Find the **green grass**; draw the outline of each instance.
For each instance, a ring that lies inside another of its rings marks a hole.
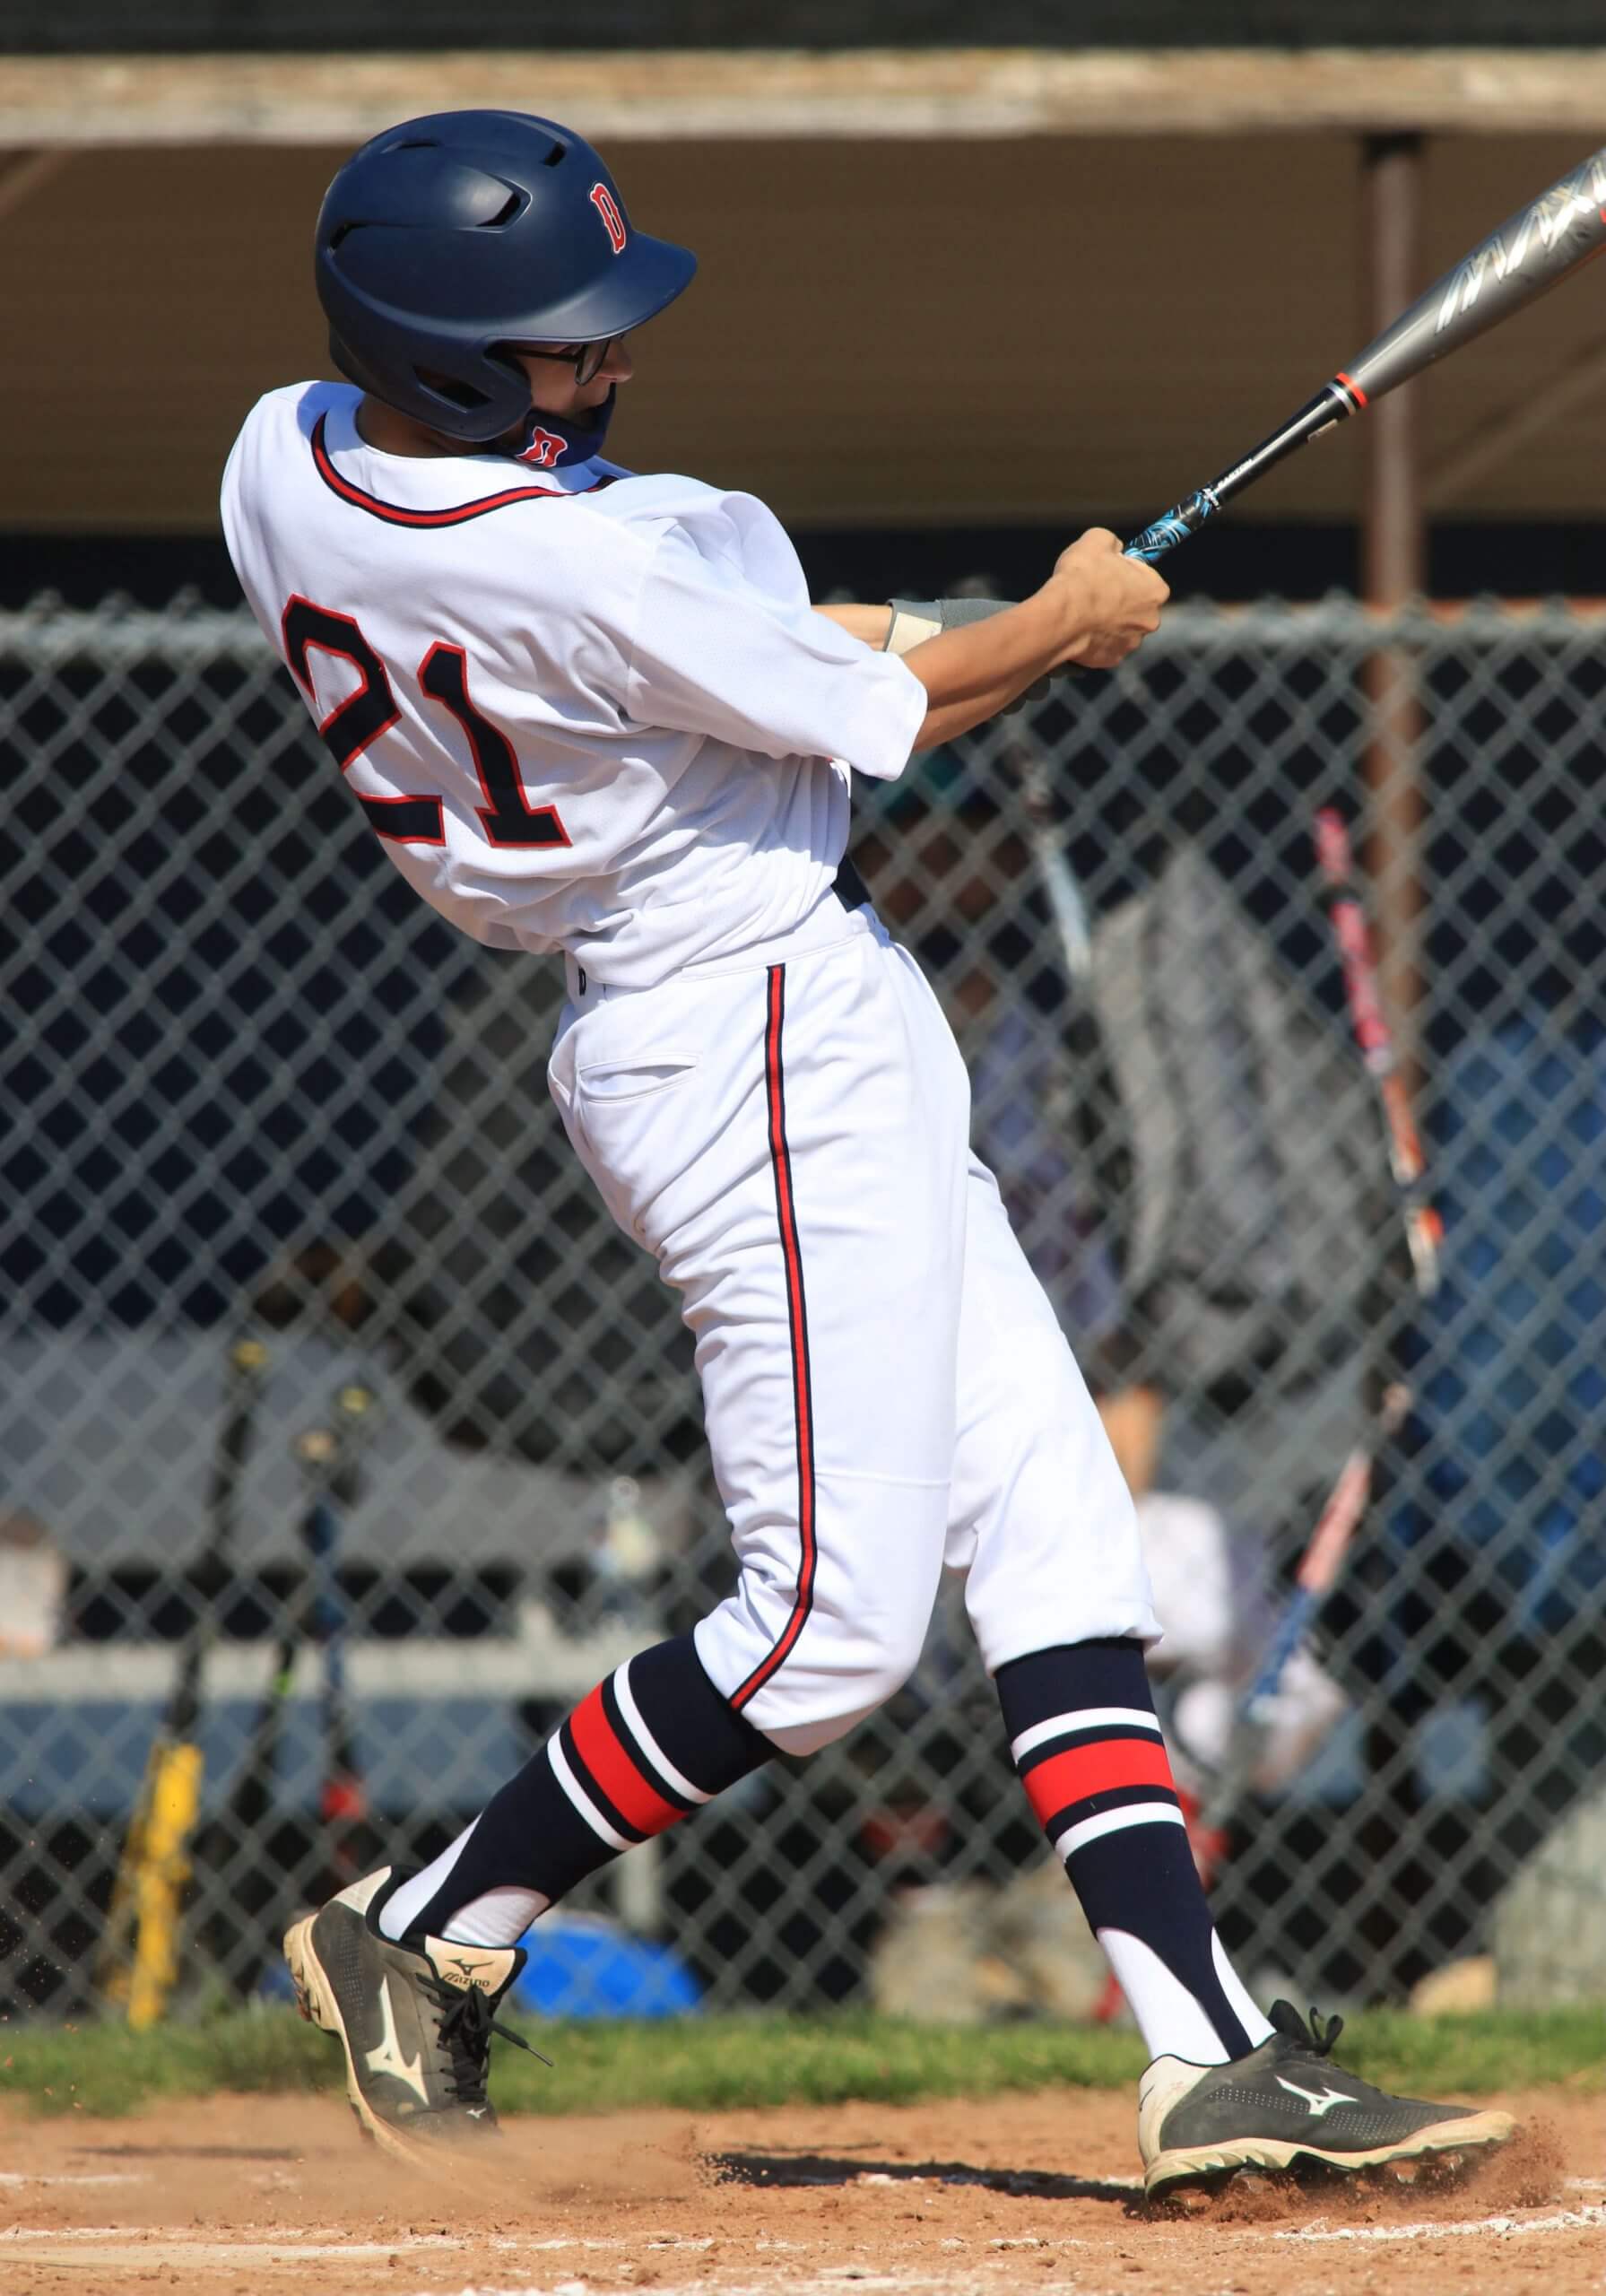
[[[809,2019],[708,2017],[662,2024],[572,2022],[527,2030],[556,2063],[551,2071],[505,2045],[495,2051],[495,2095],[503,2110],[568,2114],[654,2105],[690,2109],[968,2096],[1055,2087],[1126,2087],[1135,2081],[1145,2054],[1132,2033],[1024,2023],[982,2030],[920,2026],[846,2013]],[[17,2102],[44,2112],[122,2113],[151,2101],[215,2092],[333,2089],[341,2079],[340,2050],[286,2009],[230,2013],[138,2036],[116,2024],[0,2021],[0,2103]],[[1345,2029],[1343,2060],[1369,2078],[1408,2093],[1450,2096],[1556,2083],[1606,2093],[1606,2005],[1531,2014],[1500,2012],[1428,2022],[1394,2013],[1371,2013]]]
[[[1606,2001],[1534,2012],[1497,2009],[1461,2017],[1420,2019],[1401,2011],[1372,2011],[1347,2024],[1338,2048],[1346,2064],[1377,2083],[1410,2095],[1470,2094],[1561,2083],[1579,2092],[1606,2093]]]

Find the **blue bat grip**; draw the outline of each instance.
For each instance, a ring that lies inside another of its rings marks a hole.
[[[1214,488],[1204,487],[1167,512],[1124,546],[1124,553],[1151,564],[1197,531],[1222,506]]]

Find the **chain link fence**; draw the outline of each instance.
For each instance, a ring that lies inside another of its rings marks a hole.
[[[1606,1020],[1602,999],[1601,623],[1561,606],[1376,619],[1341,599],[1316,607],[1182,608],[1121,674],[1060,685],[887,788],[859,787],[853,860],[888,921],[938,982],[972,1065],[977,1129],[1137,1487],[1167,1636],[1154,1671],[1181,1778],[1204,1794],[1327,1490],[1395,1381],[1412,1408],[1378,1455],[1353,1563],[1288,1671],[1213,1888],[1221,1928],[1246,1971],[1292,1977],[1301,1998],[1393,1998],[1449,1962],[1491,1953],[1512,1998],[1561,1998],[1606,1981],[1586,1940],[1605,1927]],[[198,1996],[273,1985],[282,1917],[338,1879],[343,1855],[430,1855],[621,1654],[697,1618],[728,1580],[724,1523],[705,1468],[689,1345],[649,1262],[610,1229],[564,1143],[543,1080],[561,969],[476,949],[432,917],[394,874],[252,622],[178,598],[167,613],[35,606],[1,620],[0,910],[0,2012],[80,2013],[91,2004],[117,1857],[185,1638],[211,1624],[196,1729],[205,1764],[181,1982]],[[951,1589],[915,1680],[840,1748],[769,1770],[583,1892],[577,1923],[550,1918],[549,1999],[628,2005],[945,2002],[954,2015],[1088,2012],[1100,1986],[1070,1892],[1048,1869]],[[1438,1292],[1413,1290],[1371,1083],[1351,1040],[1310,836],[1317,805],[1338,805],[1375,866],[1445,1245]],[[332,1840],[323,1681],[342,1658],[367,1814]],[[668,1949],[626,1967],[631,1936]]]

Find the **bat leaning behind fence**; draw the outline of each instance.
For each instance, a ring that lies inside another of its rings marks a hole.
[[[286,1875],[305,1854],[304,1821],[284,1800],[278,1774],[282,1740],[304,1646],[321,1646],[319,1826],[329,1868],[349,1881],[371,1844],[343,1692],[344,1611],[336,1570],[340,1515],[358,1495],[360,1450],[373,1404],[372,1390],[355,1381],[340,1387],[328,1421],[303,1431],[294,1446],[299,1470],[298,1531],[308,1563],[299,1590],[284,1603],[270,1667],[227,1800],[214,1814],[197,1848],[196,1866],[204,1875],[193,1944],[202,1960],[245,1996],[254,1992],[276,1950],[290,1901]]]
[[[190,1847],[201,1813],[204,1761],[198,1733],[204,1662],[215,1636],[236,1535],[239,1482],[251,1446],[257,1402],[268,1363],[267,1349],[247,1333],[236,1338],[228,1354],[224,1403],[208,1501],[209,1533],[197,1573],[195,1615],[180,1648],[169,1707],[149,1754],[144,1780],[123,1849],[98,1959],[97,1981],[108,2001],[126,2007],[129,2025],[144,2031],[161,2020],[178,1973],[180,1929],[190,1867]]]
[[[1315,852],[1324,882],[1324,900],[1339,952],[1353,1036],[1376,1090],[1385,1134],[1391,1173],[1400,1198],[1417,1292],[1426,1300],[1437,1290],[1444,1223],[1426,1194],[1426,1163],[1378,984],[1369,927],[1355,881],[1349,834],[1340,813],[1325,807],[1314,817]]]
[[[333,1448],[326,1468],[304,1449],[309,1481],[309,1504],[302,1530],[309,1561],[309,1626],[324,1661],[320,1715],[323,1763],[318,1807],[327,1873],[326,1894],[343,1887],[368,1869],[375,1845],[346,1689],[344,1656],[350,1619],[336,1563],[341,1518],[360,1495],[360,1453],[372,1431],[375,1397],[368,1387],[355,1381],[343,1384],[336,1395],[332,1427]]]
[[[1042,754],[1020,744],[1013,753],[1029,843],[1058,943],[1067,1000],[1062,1036],[1074,1064],[1074,1121],[1086,1167],[1076,1191],[1118,1270],[1123,1264],[1126,1201],[1132,1183],[1132,1148],[1122,1120],[1122,1100],[1094,991],[1091,930],[1083,897],[1054,816],[1051,774]]]
[[[1378,1092],[1393,1177],[1399,1191],[1417,1292],[1426,1299],[1437,1288],[1442,1222],[1425,1194],[1425,1163],[1378,985],[1367,922],[1355,883],[1349,835],[1339,813],[1324,807],[1315,817],[1314,835],[1325,904],[1340,955],[1353,1037]],[[1228,1749],[1201,1818],[1201,1836],[1217,1842],[1254,1778],[1284,1672],[1336,1582],[1345,1554],[1368,1503],[1376,1455],[1402,1425],[1413,1400],[1409,1386],[1394,1381],[1385,1387],[1367,1436],[1350,1453],[1333,1488],[1297,1573],[1294,1589],[1237,1709]]]
[[[1606,148],[1582,162],[1485,239],[1411,305],[1285,423],[1237,463],[1170,509],[1125,545],[1126,553],[1154,563],[1291,453],[1537,299],[1606,248]]]
[[[1237,1709],[1229,1742],[1218,1775],[1206,1798],[1201,1823],[1207,1837],[1224,1829],[1251,1785],[1268,1734],[1272,1710],[1287,1665],[1335,1586],[1350,1544],[1367,1509],[1376,1454],[1402,1424],[1413,1399],[1409,1387],[1398,1382],[1386,1388],[1371,1430],[1350,1453],[1329,1495],[1298,1570],[1293,1590]]]
[[[299,1482],[299,1534],[307,1565],[299,1596],[286,1602],[271,1665],[227,1805],[205,1845],[214,1877],[225,1879],[202,1942],[208,1957],[242,1994],[253,1993],[275,1951],[289,1904],[286,1867],[302,1856],[297,1821],[279,1814],[282,1798],[278,1773],[286,1718],[303,1647],[317,1648],[323,1665],[319,1702],[320,1778],[318,1792],[319,1873],[305,1893],[314,1900],[355,1877],[372,1842],[346,1698],[344,1675],[345,1607],[337,1569],[341,1516],[360,1493],[360,1452],[372,1423],[373,1391],[357,1381],[338,1389],[329,1419],[303,1431],[293,1446]]]

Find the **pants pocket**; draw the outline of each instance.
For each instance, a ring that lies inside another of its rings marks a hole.
[[[699,1072],[699,1057],[693,1051],[655,1048],[577,1067],[571,1137],[616,1223],[648,1247],[650,1209],[664,1187],[683,1166],[697,1137],[695,1096],[690,1096],[691,1122],[686,1120],[687,1101],[680,1097]]]
[[[580,1066],[576,1072],[581,1103],[607,1104],[651,1097],[683,1082],[699,1065],[696,1053],[666,1049],[649,1058],[638,1057]]]

